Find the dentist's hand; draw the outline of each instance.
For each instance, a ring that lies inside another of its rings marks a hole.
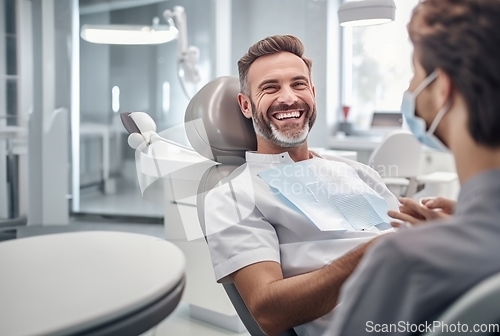
[[[421,200],[421,203],[409,198],[400,198],[399,200],[402,205],[400,207],[400,212],[391,211],[387,212],[389,216],[395,219],[415,225],[421,224],[431,220],[445,219],[451,217],[454,211],[456,203],[454,200],[438,197],[436,198],[426,198]],[[398,222],[390,222],[395,227],[402,225]]]

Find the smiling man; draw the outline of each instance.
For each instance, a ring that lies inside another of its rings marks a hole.
[[[293,326],[299,335],[320,335],[332,319],[332,311],[336,304],[340,287],[356,266],[370,242],[389,226],[379,214],[397,208],[397,200],[387,189],[376,172],[360,163],[339,158],[332,161],[323,160],[308,149],[307,138],[316,118],[315,91],[311,78],[311,61],[303,56],[304,46],[295,36],[269,36],[253,45],[238,63],[241,92],[237,98],[244,117],[252,119],[257,138],[257,152],[246,152],[246,164],[240,167],[228,178],[231,187],[226,183],[208,193],[205,206],[205,224],[209,233],[207,237],[216,277],[219,282],[233,282],[255,320],[266,334],[275,335]],[[314,185],[328,186],[327,189],[313,191]],[[285,185],[300,186],[291,193]],[[305,180],[307,189],[300,188]]]
[[[278,52],[278,53],[261,56],[251,63],[252,71],[250,72],[249,62],[253,57],[250,53],[240,60],[240,85],[243,91],[238,96],[238,101],[242,111],[245,116],[252,119],[257,136],[258,148],[257,152],[266,153],[280,153],[285,148],[289,148],[288,152],[299,159],[309,158],[306,141],[308,134],[316,119],[316,108],[314,100],[315,93],[310,74],[311,61],[289,52]],[[248,88],[248,83],[253,83],[252,88]],[[252,97],[250,89],[255,93]]]

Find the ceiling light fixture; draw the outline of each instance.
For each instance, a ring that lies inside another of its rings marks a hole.
[[[341,26],[364,26],[382,24],[394,21],[396,8],[395,4],[393,0],[362,0],[360,1],[352,1],[346,2],[340,5],[338,11],[338,17]]]
[[[176,39],[179,33],[178,29],[173,25],[158,25],[159,18],[154,18],[152,26],[126,25],[83,25],[81,29],[81,38],[88,42],[100,44],[136,45],[152,45],[166,43]]]
[[[187,20],[184,7],[180,6],[175,6],[172,11],[168,9],[163,12],[163,18],[169,25],[159,25],[160,21],[158,17],[153,18],[152,26],[120,25],[113,24],[105,25],[83,25],[80,34],[82,39],[88,42],[100,44],[129,45],[155,45],[165,43],[176,39],[178,40],[177,53],[178,76],[184,93],[190,100],[191,96],[186,87],[186,83],[190,83],[197,84],[200,80],[200,75],[198,69],[199,53],[199,48],[188,45]]]

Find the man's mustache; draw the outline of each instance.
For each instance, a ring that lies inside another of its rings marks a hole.
[[[284,112],[290,110],[302,110],[305,112],[309,112],[310,108],[305,102],[295,102],[292,104],[280,103],[270,106],[267,112],[268,115],[273,113],[277,111],[282,111]]]

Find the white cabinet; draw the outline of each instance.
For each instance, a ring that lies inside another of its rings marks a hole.
[[[191,175],[192,179],[180,179],[164,178],[165,204],[165,213],[164,222],[166,239],[173,243],[181,249],[186,258],[186,287],[182,301],[189,302],[191,316],[236,332],[241,332],[245,329],[226,293],[222,285],[217,283],[215,277],[207,243],[204,237],[199,223],[196,202],[196,194],[200,177]]]

